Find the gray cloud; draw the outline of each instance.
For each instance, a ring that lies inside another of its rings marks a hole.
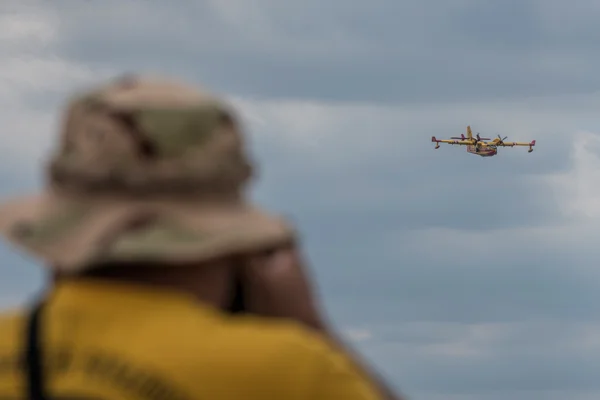
[[[62,31],[66,39],[64,54],[84,61],[136,69],[140,67],[167,70],[200,78],[220,88],[246,95],[265,97],[285,97],[398,102],[506,98],[594,92],[600,88],[596,72],[600,60],[595,53],[596,19],[600,12],[593,2],[580,2],[577,8],[553,1],[453,2],[434,0],[414,2],[377,1],[370,3],[329,2],[326,10],[319,1],[302,2],[302,6],[279,6],[268,0],[263,0],[250,6],[242,2],[181,2],[175,9],[162,2],[150,1],[121,3],[71,3],[67,10],[64,2],[54,2],[54,7],[61,12]],[[570,18],[557,23],[557,18],[566,11]]]

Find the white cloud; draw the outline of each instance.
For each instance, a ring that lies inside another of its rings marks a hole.
[[[574,356],[583,356],[600,355],[600,324],[592,322],[576,322],[566,323],[562,320],[530,320],[526,321],[496,323],[415,322],[382,324],[375,324],[369,328],[369,334],[372,340],[364,345],[368,348],[391,352],[390,356],[402,357],[406,359],[429,358],[442,359],[475,359],[480,360],[497,357],[531,357],[567,354]]]
[[[572,168],[568,172],[550,178],[550,181],[556,185],[557,193],[561,194],[565,203],[565,212],[574,218],[590,220],[588,219],[592,218],[596,219],[600,218],[600,186],[596,183],[600,181],[600,134],[588,132],[578,132],[573,139],[571,154],[571,158],[573,162]]]
[[[30,49],[35,48],[39,50],[45,46],[49,46],[55,44],[58,38],[58,22],[55,14],[47,12],[41,12],[29,9],[29,12],[22,11],[3,13],[0,14],[0,48],[4,51],[9,50],[23,53]]]
[[[67,92],[97,76],[95,69],[79,64],[73,63],[56,55],[41,56],[37,55],[25,55],[25,56],[9,58],[2,61],[0,77],[3,86],[7,86],[4,90],[9,93],[17,96],[17,100],[23,96],[40,95],[46,95],[50,92],[56,92],[60,93]]]
[[[534,391],[526,390],[515,390],[510,392],[510,398],[518,399],[539,400],[563,400],[567,398],[570,400],[597,400],[600,396],[600,391],[554,390],[538,390]],[[458,394],[438,393],[430,391],[419,391],[411,394],[411,398],[426,400],[505,400],[507,396],[506,392],[500,391],[489,393],[464,393]]]
[[[111,75],[112,71],[90,67],[61,57],[56,46],[60,45],[60,21],[54,12],[36,7],[17,7],[18,11],[0,14],[0,95],[0,118],[3,122],[0,137],[2,141],[1,154],[5,168],[21,170],[23,175],[30,176],[33,172],[32,164],[38,167],[38,162],[44,158],[55,136],[60,118],[59,112],[65,97],[78,87]]]

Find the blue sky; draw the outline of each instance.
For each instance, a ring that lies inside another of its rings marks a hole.
[[[59,108],[70,90],[123,72],[142,71],[173,74],[224,93],[240,108],[247,125],[253,153],[262,168],[253,195],[264,205],[289,216],[299,227],[330,314],[373,364],[413,399],[436,400],[539,400],[600,398],[600,271],[597,266],[600,211],[600,102],[599,3],[595,1],[521,0],[318,1],[220,0],[166,2],[157,0],[45,1],[3,1],[0,7],[0,117],[2,121],[0,195],[6,196],[39,188],[40,167],[57,129]],[[37,263],[4,246],[0,250],[0,306],[19,304],[40,287],[43,275]],[[501,149],[498,157],[482,159],[450,145],[434,151],[430,138],[460,135],[468,124],[483,135],[508,135],[510,140],[538,140],[537,150],[530,154],[524,149]]]

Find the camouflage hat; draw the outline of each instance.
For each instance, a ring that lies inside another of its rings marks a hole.
[[[150,261],[173,262],[202,261],[234,253],[246,252],[287,242],[293,239],[292,229],[281,219],[267,214],[245,200],[244,190],[252,175],[252,164],[244,150],[243,136],[234,112],[219,98],[209,93],[166,78],[132,77],[117,80],[75,97],[67,107],[58,146],[48,165],[47,188],[43,194],[12,201],[0,207],[0,232],[17,246],[41,258],[50,265],[68,272],[77,272],[96,264],[114,261]]]

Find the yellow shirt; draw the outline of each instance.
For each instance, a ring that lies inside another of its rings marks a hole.
[[[273,321],[251,316],[234,317],[200,304],[191,297],[173,292],[126,284],[76,281],[58,285],[52,293],[42,321],[43,349],[48,392],[55,399],[74,398],[104,400],[122,400],[252,399],[324,399],[367,400],[379,398],[372,387],[353,367],[345,356],[336,351],[317,335],[291,323]],[[23,375],[18,360],[24,348],[26,313],[0,314],[0,399],[23,399],[25,395]]]

